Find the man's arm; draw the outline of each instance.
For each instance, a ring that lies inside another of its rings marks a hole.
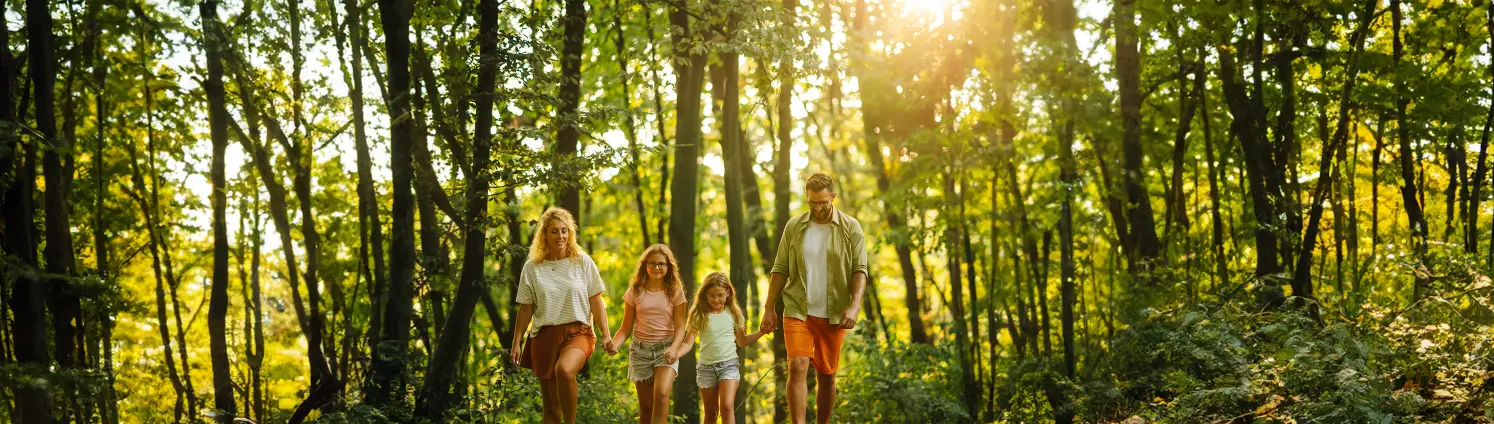
[[[776,308],[776,304],[787,279],[785,274],[775,272],[771,275],[769,291],[763,307],[763,313],[760,322],[760,326],[769,328],[770,330],[776,328],[778,320]]]
[[[852,275],[850,283],[850,299],[844,315],[841,319],[840,324],[841,328],[846,329],[854,329],[862,300],[867,277],[865,273],[860,271],[855,271]]]

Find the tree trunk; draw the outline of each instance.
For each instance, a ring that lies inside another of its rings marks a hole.
[[[627,109],[623,114],[624,133],[627,140],[631,160],[629,167],[633,182],[634,190],[634,201],[639,217],[640,229],[643,239],[643,246],[652,246],[653,242],[649,232],[648,209],[644,199],[645,184],[643,181],[639,165],[641,161],[638,143],[637,131],[632,106],[631,75],[629,69],[629,59],[622,21],[622,10],[613,12],[613,24],[616,34],[614,43],[619,69],[624,108]]]
[[[45,239],[44,258],[46,272],[52,276],[41,277],[49,286],[47,299],[52,318],[53,347],[58,371],[71,371],[77,364],[78,345],[75,340],[79,327],[75,321],[81,318],[81,303],[71,280],[75,273],[75,262],[68,200],[72,177],[73,159],[70,133],[59,136],[54,107],[57,62],[51,5],[49,0],[27,0],[26,15],[28,68],[34,92],[34,130],[42,136],[38,141],[33,134],[33,142],[43,145]],[[71,389],[63,389],[61,417],[67,420],[77,406]],[[71,84],[63,86],[71,92]]]
[[[1116,76],[1120,89],[1120,105],[1123,127],[1122,148],[1123,154],[1124,182],[1127,206],[1126,211],[1131,236],[1135,238],[1137,249],[1136,267],[1133,272],[1144,273],[1151,269],[1151,262],[1159,258],[1160,244],[1156,232],[1143,167],[1144,155],[1141,137],[1141,94],[1139,89],[1141,68],[1138,41],[1139,36],[1135,21],[1135,0],[1118,0],[1113,12],[1116,37]]]
[[[430,359],[416,412],[417,416],[433,420],[442,420],[445,414],[460,398],[451,390],[457,379],[458,365],[469,346],[471,335],[471,323],[476,303],[487,289],[484,276],[486,252],[487,197],[490,185],[488,172],[491,147],[497,62],[492,60],[480,61],[476,97],[476,123],[473,141],[471,172],[467,174],[466,191],[466,223],[462,270],[454,302],[441,331],[435,350]],[[478,37],[480,52],[484,57],[495,57],[501,53],[497,48],[497,20],[499,7],[494,0],[484,0],[479,6],[480,11]]]
[[[1293,274],[1292,287],[1294,296],[1309,300],[1314,299],[1313,286],[1310,273],[1312,262],[1312,257],[1323,209],[1322,203],[1326,200],[1333,182],[1337,177],[1339,171],[1332,160],[1336,151],[1344,148],[1348,140],[1348,126],[1352,104],[1350,100],[1357,76],[1359,55],[1363,48],[1363,43],[1378,0],[1369,0],[1364,4],[1364,9],[1358,12],[1359,21],[1351,41],[1354,50],[1347,63],[1347,75],[1338,100],[1339,108],[1334,134],[1323,150],[1318,171],[1328,177],[1319,179],[1312,193],[1311,205],[1298,259]],[[1312,313],[1316,317],[1317,312],[1316,303],[1309,303]]]
[[[675,52],[677,100],[675,129],[677,144],[670,208],[669,244],[679,257],[679,275],[685,286],[686,292],[694,292],[696,287],[695,263],[696,257],[695,225],[700,149],[703,139],[701,131],[701,93],[705,75],[706,57],[702,54],[688,52],[693,34],[688,10],[676,4],[670,11],[670,21],[675,30],[671,37]],[[687,423],[699,422],[698,392],[693,390],[674,390],[672,403],[675,415],[684,415]],[[692,381],[695,377],[695,351],[680,357],[680,381]]]
[[[406,382],[404,377],[407,359],[406,353],[413,307],[413,274],[415,262],[414,241],[414,201],[411,191],[413,172],[411,160],[413,127],[409,118],[411,110],[410,102],[409,43],[411,4],[401,0],[380,0],[379,7],[386,43],[385,49],[390,99],[391,149],[393,184],[392,226],[393,242],[390,247],[391,272],[392,276],[382,318],[382,333],[369,374],[365,401],[375,406],[395,406],[403,404]]]
[[[357,47],[363,43],[362,11],[354,0],[344,0],[344,6],[348,16],[346,25],[351,57],[348,63],[352,71],[349,76],[350,96],[356,154],[358,206],[360,219],[360,234],[367,235],[360,238],[359,254],[361,258],[360,271],[371,284],[370,289],[369,325],[367,336],[369,346],[376,345],[376,339],[380,334],[381,314],[383,303],[383,288],[388,285],[384,267],[383,234],[377,195],[371,170],[372,162],[367,139],[362,79],[363,71],[362,49]]]
[[[582,58],[587,29],[587,14],[584,0],[565,0],[565,15],[563,19],[563,41],[561,61],[561,77],[556,117],[559,129],[557,133],[555,151],[563,156],[576,156],[581,124],[578,112],[581,86]],[[559,189],[558,205],[572,213],[580,226],[585,220],[581,209],[579,189],[569,184]]]
[[[1469,253],[1478,253],[1478,226],[1479,204],[1482,197],[1482,187],[1487,173],[1486,162],[1491,130],[1494,125],[1494,105],[1491,105],[1488,109],[1481,134],[1479,151],[1477,163],[1467,198],[1467,203],[1465,217],[1465,251]],[[1489,35],[1490,45],[1494,45],[1494,8],[1486,8],[1486,29]],[[1490,77],[1494,80],[1494,67],[1489,67]],[[1494,255],[1494,245],[1490,245],[1490,252]]]
[[[1281,198],[1279,189],[1268,181],[1268,175],[1275,166],[1264,132],[1257,125],[1256,112],[1242,82],[1238,79],[1236,63],[1229,50],[1221,48],[1218,53],[1219,59],[1219,73],[1226,103],[1232,116],[1231,131],[1240,142],[1246,166],[1246,172],[1255,220],[1254,227],[1257,261],[1254,275],[1261,277],[1275,274],[1281,270],[1278,260],[1278,237],[1274,229],[1278,221],[1275,209],[1275,199]]]
[[[1396,107],[1395,116],[1397,120],[1396,135],[1400,149],[1398,157],[1403,184],[1401,188],[1403,205],[1410,225],[1411,241],[1418,262],[1422,261],[1426,255],[1428,228],[1419,197],[1412,161],[1417,152],[1411,148],[1410,129],[1406,117],[1406,112],[1409,102],[1409,96],[1404,79],[1398,75],[1395,79]],[[1391,0],[1393,43],[1393,62],[1396,69],[1403,68],[1403,44],[1401,36],[1402,21],[1401,0]],[[1428,282],[1422,273],[1417,273],[1417,278],[1413,289],[1412,298],[1413,302],[1422,296],[1424,287]]]
[[[19,134],[14,127],[0,129],[0,145],[4,154],[0,159],[0,175],[13,176],[13,180],[5,191],[3,200],[4,234],[4,252],[20,261],[25,266],[7,270],[5,274],[14,280],[8,300],[12,319],[10,328],[16,362],[33,371],[42,371],[50,362],[48,349],[45,301],[46,289],[36,272],[37,261],[33,219],[34,207],[32,196],[34,189],[34,150],[29,142],[26,148],[20,148]],[[15,389],[16,414],[11,417],[21,424],[50,424],[53,420],[51,392],[37,385],[25,385]],[[9,46],[8,25],[0,25],[0,93],[6,97],[0,104],[0,119],[15,123],[19,111],[16,107],[12,75],[16,73]],[[175,367],[168,361],[168,368],[174,373]]]
[[[209,106],[208,117],[213,150],[210,174],[213,190],[211,195],[213,244],[213,264],[211,290],[208,318],[216,416],[215,420],[220,423],[232,423],[237,415],[228,349],[226,316],[229,306],[228,232],[226,226],[226,192],[230,189],[226,186],[224,155],[227,144],[227,114],[221,54],[223,40],[218,38],[222,33],[218,31],[217,1],[208,0],[200,3],[202,30],[202,45],[206,59],[207,79],[203,85],[207,95]]]
[[[1224,220],[1222,216],[1220,203],[1222,194],[1218,182],[1220,176],[1219,163],[1215,161],[1214,142],[1208,104],[1208,92],[1206,84],[1205,56],[1201,48],[1198,53],[1200,64],[1194,75],[1194,88],[1202,115],[1200,119],[1202,123],[1205,149],[1205,159],[1210,190],[1212,240],[1215,270],[1216,288],[1229,285],[1228,259],[1224,255]]]

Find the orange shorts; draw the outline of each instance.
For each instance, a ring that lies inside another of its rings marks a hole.
[[[554,378],[554,367],[561,353],[566,349],[573,348],[583,350],[584,358],[589,359],[593,352],[596,339],[589,326],[578,322],[542,327],[536,335],[524,341],[523,351],[521,355],[520,366],[531,369],[538,378],[548,380]]]
[[[830,324],[827,319],[810,316],[807,321],[785,317],[783,323],[786,348],[790,357],[809,357],[817,373],[824,375],[833,374],[837,371],[843,340],[847,331],[837,325]]]

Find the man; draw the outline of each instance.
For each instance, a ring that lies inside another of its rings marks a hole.
[[[819,423],[829,423],[836,393],[835,373],[838,368],[841,348],[846,331],[855,328],[868,271],[867,257],[862,229],[856,219],[834,209],[833,204],[836,197],[833,178],[823,173],[816,173],[806,181],[805,190],[810,210],[785,224],[772,270],[771,282],[761,323],[771,329],[777,324],[776,300],[782,295],[784,306],[782,322],[786,346],[790,360],[790,378],[788,382],[788,402],[793,423],[802,424],[806,421],[807,374],[811,365],[815,369],[817,381],[817,417]]]

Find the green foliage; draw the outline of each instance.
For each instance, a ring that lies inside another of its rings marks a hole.
[[[835,420],[847,422],[926,422],[951,423],[971,421],[959,397],[959,363],[952,344],[931,345],[906,343],[895,341],[890,344],[872,344],[859,337],[847,337],[842,356],[851,355],[849,360],[843,359],[837,382],[838,393]]]

